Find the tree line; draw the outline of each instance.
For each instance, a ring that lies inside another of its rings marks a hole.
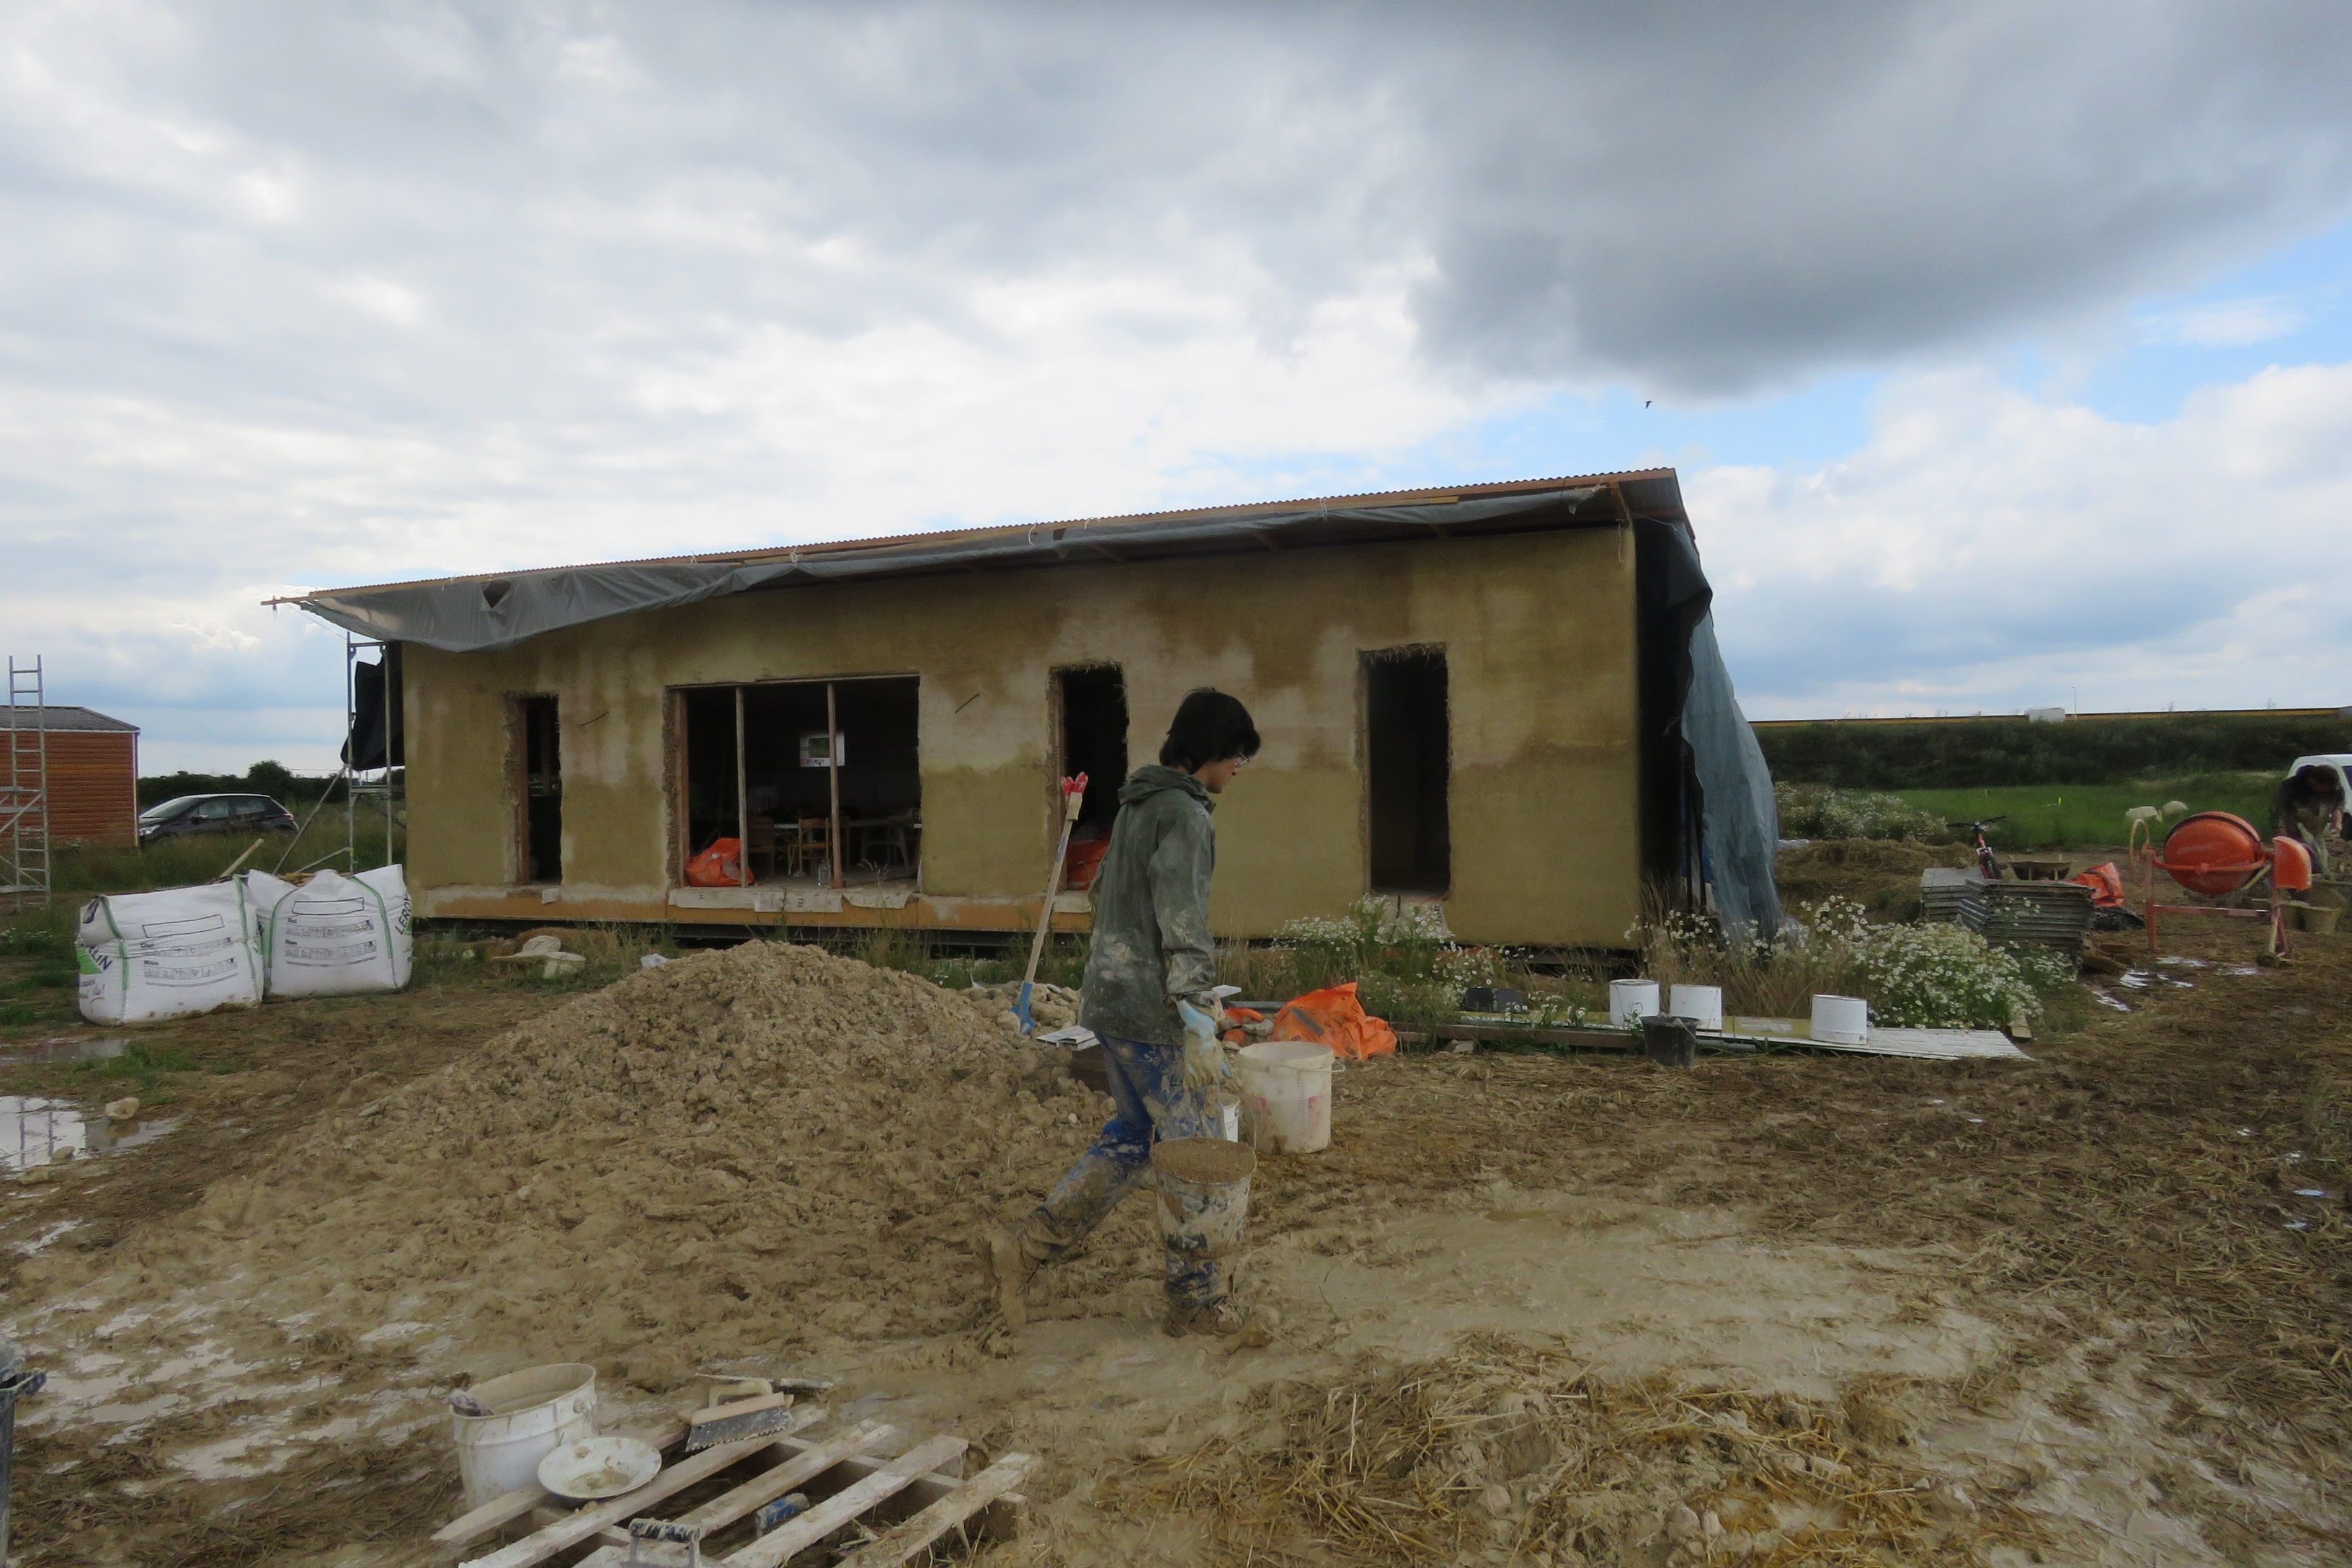
[[[1869,790],[2099,784],[2228,771],[2281,774],[2298,755],[2352,752],[2352,718],[2341,712],[2328,716],[2189,713],[2138,718],[2087,718],[2052,724],[2003,716],[1917,723],[1860,720],[1759,728],[1755,732],[1776,781]]]

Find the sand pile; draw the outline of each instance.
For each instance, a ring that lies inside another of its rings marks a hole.
[[[756,942],[647,971],[501,1036],[446,1070],[369,1102],[337,1109],[257,1178],[216,1185],[197,1212],[200,1235],[156,1249],[157,1272],[187,1275],[215,1295],[236,1291],[279,1320],[301,1311],[305,1331],[359,1333],[404,1320],[447,1332],[451,1364],[514,1355],[593,1361],[652,1387],[683,1377],[696,1363],[841,1336],[864,1339],[940,1334],[974,1327],[983,1309],[969,1241],[979,1226],[1033,1202],[1094,1134],[1101,1109],[1061,1073],[1059,1055],[1006,1033],[982,1005],[914,978],[798,946]]]

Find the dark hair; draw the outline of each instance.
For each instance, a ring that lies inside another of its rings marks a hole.
[[[1236,699],[1208,687],[1189,692],[1178,709],[1160,752],[1160,764],[1191,772],[1214,762],[1255,756],[1262,741],[1245,707]]]

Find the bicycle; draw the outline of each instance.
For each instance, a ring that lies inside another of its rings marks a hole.
[[[1990,826],[2007,819],[2005,814],[1992,818],[1970,822],[1951,822],[1945,825],[1951,830],[1966,830],[1970,834],[1979,872],[1987,880],[1999,880],[2001,875],[2000,867],[1986,831]]]

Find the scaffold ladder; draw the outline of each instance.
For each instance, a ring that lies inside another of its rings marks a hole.
[[[0,782],[0,890],[18,910],[29,903],[47,901],[52,890],[47,801],[47,752],[42,662],[37,656],[26,662],[11,654],[7,660],[7,725],[5,782]]]

